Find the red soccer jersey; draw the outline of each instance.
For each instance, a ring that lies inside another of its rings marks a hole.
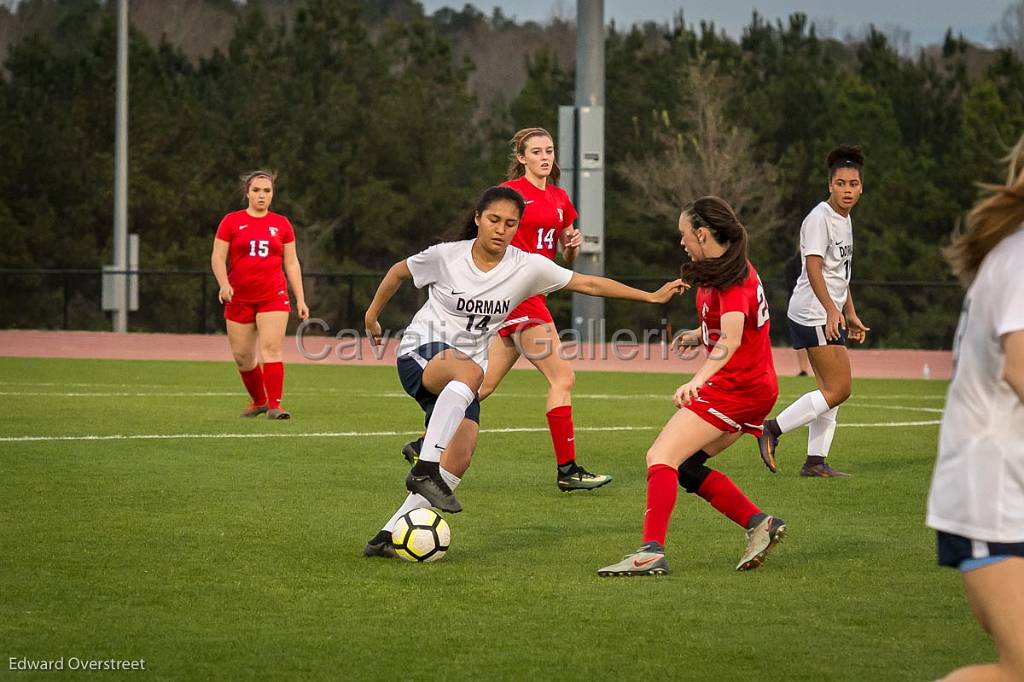
[[[704,287],[698,288],[696,302],[704,344],[709,354],[720,336],[722,314],[734,311],[742,312],[745,316],[741,344],[726,364],[707,382],[720,389],[741,392],[778,393],[778,385],[770,343],[770,319],[768,306],[760,279],[754,267],[748,261],[748,274],[743,281],[724,290]]]
[[[229,282],[234,290],[234,302],[253,303],[287,296],[286,280],[283,271],[283,245],[295,241],[293,228],[287,218],[279,214],[268,212],[265,216],[257,218],[250,215],[244,209],[227,214],[222,220],[215,237],[229,243]]]
[[[518,191],[527,203],[517,231],[510,244],[524,251],[541,254],[553,260],[561,232],[572,225],[578,215],[565,190],[549,182],[543,190],[538,189],[525,176],[502,183]]]

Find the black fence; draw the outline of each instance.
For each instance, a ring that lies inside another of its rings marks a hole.
[[[866,347],[950,349],[963,295],[959,286],[951,282],[883,282],[854,280],[852,288],[859,316],[872,329]],[[0,327],[9,328],[107,331],[111,328],[111,314],[102,310],[102,271],[83,269],[0,269]],[[222,305],[218,301],[218,286],[210,271],[176,271],[142,270],[130,272],[139,278],[139,310],[129,314],[129,331],[177,333],[221,333],[224,328]],[[302,275],[311,316],[326,321],[329,336],[345,329],[362,330],[364,313],[384,273],[313,273]],[[619,330],[620,341],[632,334],[641,339],[670,325],[673,330],[696,327],[696,314],[691,293],[662,306],[648,306],[627,301],[609,300],[605,303],[606,322],[602,330],[595,330],[608,341]],[[426,292],[406,284],[392,300],[381,320],[382,326],[395,330],[403,328],[426,299]],[[782,280],[763,280],[772,315],[772,336],[775,344],[787,345],[786,312],[790,287]],[[571,328],[571,294],[555,293],[547,299],[559,329]],[[619,281],[651,291],[672,277],[668,276],[615,276]],[[293,318],[289,329],[293,332],[299,321]]]

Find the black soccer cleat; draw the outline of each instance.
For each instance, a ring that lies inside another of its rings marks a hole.
[[[393,542],[391,533],[381,530],[364,546],[363,555],[367,557],[397,558],[397,556]]]
[[[415,466],[419,459],[423,443],[423,437],[421,437],[404,445],[402,450],[402,454],[410,466]]]
[[[556,480],[558,487],[562,492],[569,492],[577,490],[592,490],[606,485],[612,481],[611,475],[595,474],[572,462],[572,466],[559,467],[559,471]],[[568,469],[563,472],[563,468]]]
[[[440,475],[439,463],[418,461],[406,478],[406,486],[408,491],[422,495],[434,507],[448,513],[457,513],[462,511],[462,507],[450,488]]]

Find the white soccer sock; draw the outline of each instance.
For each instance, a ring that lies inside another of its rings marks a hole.
[[[814,456],[827,457],[831,446],[836,427],[837,406],[819,416],[809,424],[809,428],[807,452],[808,456]]]
[[[428,500],[421,495],[414,493],[409,493],[406,499],[396,512],[381,529],[387,532],[392,532],[398,519],[405,514],[416,509],[426,508],[431,506]],[[443,468],[440,471],[441,476],[453,491],[455,490],[461,481],[461,479]]]
[[[440,466],[440,474],[442,478],[453,492],[461,482],[461,478],[456,476],[444,468]]]
[[[464,417],[466,410],[475,397],[475,393],[464,383],[457,381],[450,381],[439,395],[426,430],[419,460],[426,462],[439,462],[443,450],[448,446]]]
[[[803,395],[781,412],[775,419],[782,433],[786,433],[809,424],[821,415],[831,409],[820,390],[816,390]]]
[[[430,503],[424,496],[414,493],[409,493],[406,499],[395,513],[381,529],[387,532],[393,532],[395,524],[400,517],[407,513],[416,509],[431,507]]]

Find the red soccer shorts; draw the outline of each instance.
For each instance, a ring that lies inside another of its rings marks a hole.
[[[699,390],[698,397],[685,407],[722,432],[742,432],[757,436],[761,435],[764,421],[774,406],[778,396],[777,390],[766,389],[760,392],[723,391],[709,382]]]
[[[244,302],[230,302],[225,304],[224,313],[225,319],[242,324],[250,324],[255,322],[257,313],[277,311],[291,312],[290,303],[288,298],[270,299],[252,303]]]
[[[553,318],[546,305],[545,295],[537,295],[526,299],[511,312],[503,325],[497,333],[502,337],[508,337],[515,333],[529,328],[553,323]]]

